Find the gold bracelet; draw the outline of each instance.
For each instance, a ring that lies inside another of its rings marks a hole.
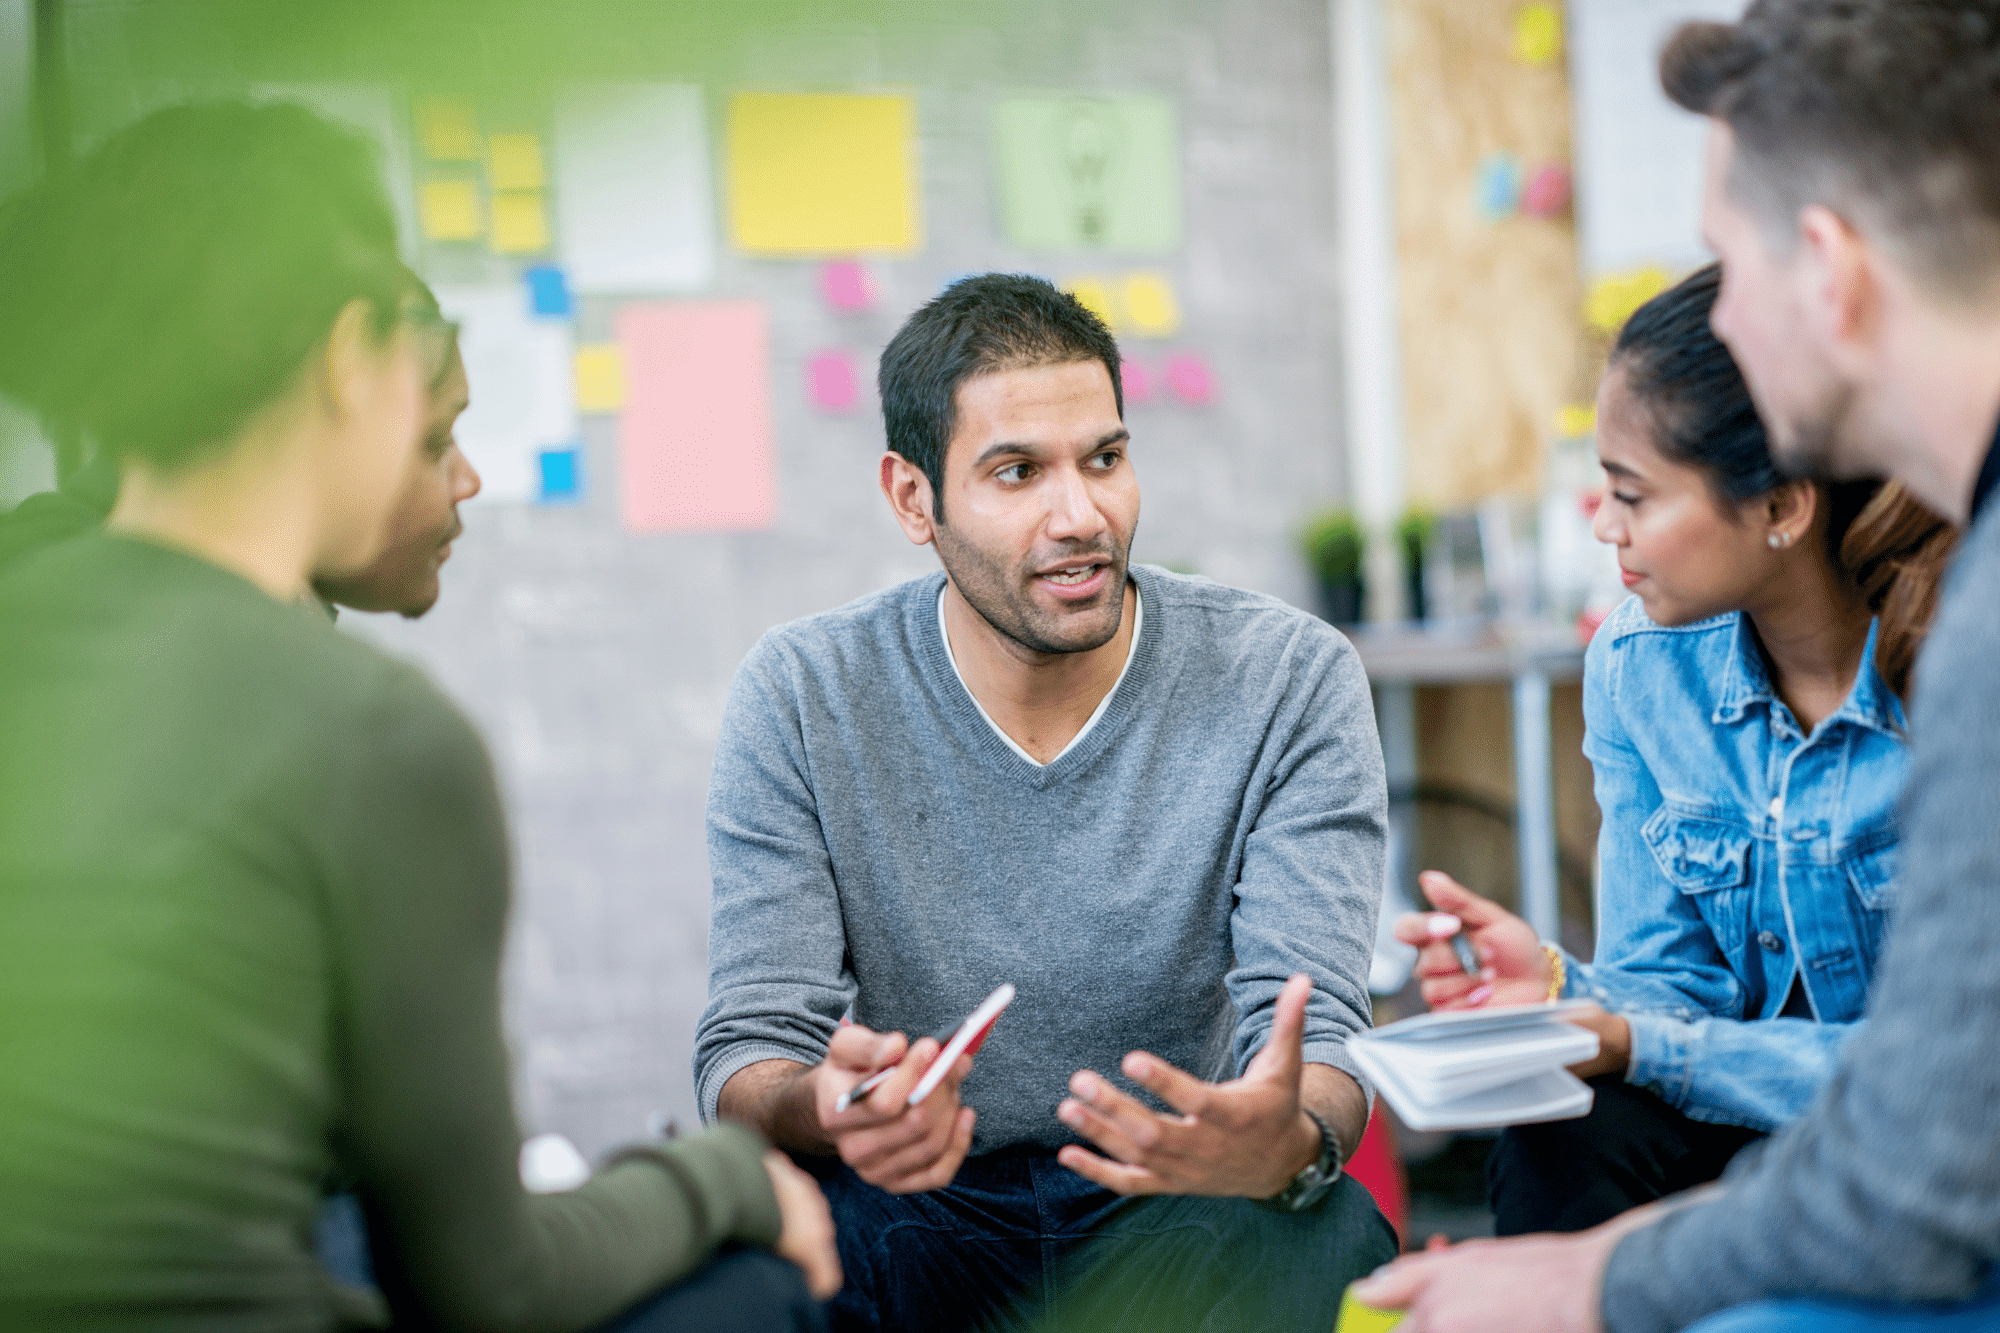
[[[1550,963],[1553,975],[1546,1001],[1552,1003],[1562,997],[1566,982],[1566,964],[1562,954],[1558,949],[1544,942],[1540,947]]]

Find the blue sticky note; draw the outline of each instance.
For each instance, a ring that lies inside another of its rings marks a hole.
[[[1478,198],[1481,215],[1490,220],[1512,216],[1518,209],[1521,191],[1521,171],[1517,161],[1507,154],[1494,154],[1483,160],[1478,171]]]
[[[550,265],[530,267],[523,275],[529,291],[531,313],[538,316],[567,317],[573,313],[573,305],[562,268]]]
[[[581,494],[581,449],[575,446],[543,451],[539,454],[540,498],[545,504],[578,500]]]

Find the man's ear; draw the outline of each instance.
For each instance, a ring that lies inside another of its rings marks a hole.
[[[1844,361],[1843,352],[1858,351],[1872,341],[1879,315],[1880,275],[1875,271],[1882,258],[1847,220],[1825,206],[1814,204],[1801,209],[1798,220],[1801,270],[1808,320],[1830,356]]]
[[[903,456],[892,451],[884,454],[880,460],[879,483],[897,521],[912,544],[928,545],[934,540],[934,497],[929,479],[923,471]]]
[[[337,315],[324,340],[320,362],[321,379],[319,397],[326,411],[337,422],[357,412],[371,361],[380,356],[381,350],[373,334],[374,311],[366,300],[355,298],[347,303]]]

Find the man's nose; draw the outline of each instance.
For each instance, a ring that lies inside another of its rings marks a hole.
[[[455,502],[464,502],[476,496],[482,488],[482,480],[478,472],[454,443],[451,451],[450,462],[451,491]]]
[[[1050,480],[1049,512],[1046,526],[1049,537],[1067,540],[1094,540],[1108,527],[1091,488],[1079,469],[1072,467],[1054,472]]]

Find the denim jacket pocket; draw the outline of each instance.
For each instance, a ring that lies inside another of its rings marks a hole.
[[[1900,848],[1894,840],[1859,852],[1846,858],[1847,876],[1857,897],[1863,906],[1873,911],[1888,912],[1896,903]]]
[[[1726,952],[1742,944],[1746,929],[1753,837],[1745,824],[1710,811],[1681,808],[1671,803],[1658,809],[1641,828],[1641,835],[1666,878],[1694,903]]]

